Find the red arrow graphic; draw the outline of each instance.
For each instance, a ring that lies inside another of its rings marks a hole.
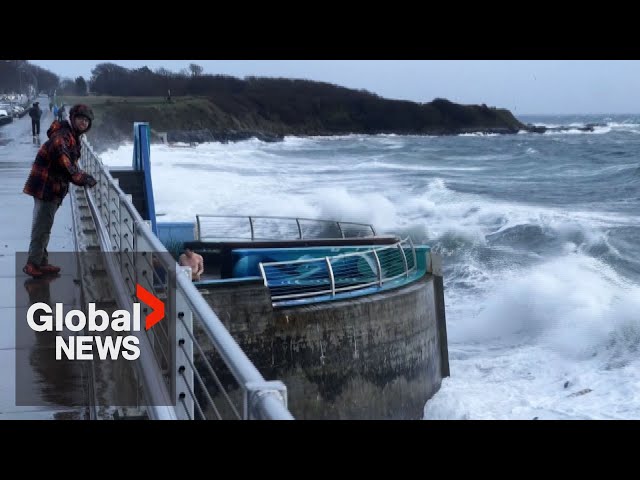
[[[146,316],[145,325],[146,330],[148,330],[162,319],[165,314],[165,306],[163,302],[139,284],[136,284],[136,296],[141,300],[152,308],[152,312]]]

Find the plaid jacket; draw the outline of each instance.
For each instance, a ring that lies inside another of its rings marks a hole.
[[[47,132],[48,139],[39,149],[22,192],[45,201],[54,201],[61,204],[69,189],[69,182],[82,186],[87,184],[88,175],[78,167],[78,162],[81,152],[80,140],[67,121],[59,122],[54,120]]]

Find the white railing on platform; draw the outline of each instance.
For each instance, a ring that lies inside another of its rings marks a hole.
[[[83,138],[81,159],[83,167],[99,181],[95,188],[86,191],[100,240],[102,251],[114,255],[105,255],[109,275],[119,307],[128,310],[136,299],[136,284],[140,285],[168,303],[165,307],[167,318],[146,332],[141,332],[141,360],[136,362],[143,385],[148,416],[152,419],[236,418],[241,419],[294,419],[287,407],[287,393],[285,385],[279,381],[266,381],[220,321],[215,313],[191,282],[190,269],[179,266],[132,204],[131,196],[124,193],[87,141]],[[196,323],[207,336],[204,340],[215,353],[217,367],[212,366],[210,350],[205,351],[193,331]],[[230,373],[237,385],[222,385],[220,366]],[[148,135],[148,124],[135,123],[141,129],[140,136]],[[173,406],[168,400],[172,391],[176,392],[176,402]],[[175,297],[167,294],[175,290]]]
[[[409,237],[395,244],[363,251],[308,259],[260,263],[259,267],[265,286],[269,288],[273,302],[329,295],[334,298],[337,293],[359,290],[375,286],[380,287],[403,277],[407,278],[417,270],[416,251]]]

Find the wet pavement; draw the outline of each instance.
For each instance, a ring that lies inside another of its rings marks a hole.
[[[64,265],[60,275],[42,280],[33,280],[21,272],[29,245],[33,203],[33,198],[21,192],[38,148],[47,139],[46,132],[54,117],[48,110],[46,96],[38,100],[44,108],[39,138],[32,138],[30,117],[17,118],[11,123],[0,127],[0,419],[74,419],[85,418],[87,414],[88,382],[87,370],[83,363],[55,361],[55,334],[46,332],[34,333],[26,324],[26,312],[29,306],[38,301],[64,303],[64,309],[79,308],[80,298],[77,287],[77,271],[70,265]],[[56,264],[56,252],[70,252],[75,250],[71,206],[69,194],[56,214],[49,244],[50,263]]]

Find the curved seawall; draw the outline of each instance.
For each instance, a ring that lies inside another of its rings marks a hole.
[[[268,289],[259,281],[230,286],[223,283],[198,288],[247,355],[266,379],[280,379],[287,385],[289,410],[299,419],[421,419],[425,402],[440,388],[442,377],[448,375],[444,313],[438,314],[438,277],[428,274],[413,283],[393,290],[343,301],[326,302],[294,307],[273,309]],[[208,353],[215,366],[221,362],[213,353]],[[223,386],[233,385],[232,379],[221,378]]]

